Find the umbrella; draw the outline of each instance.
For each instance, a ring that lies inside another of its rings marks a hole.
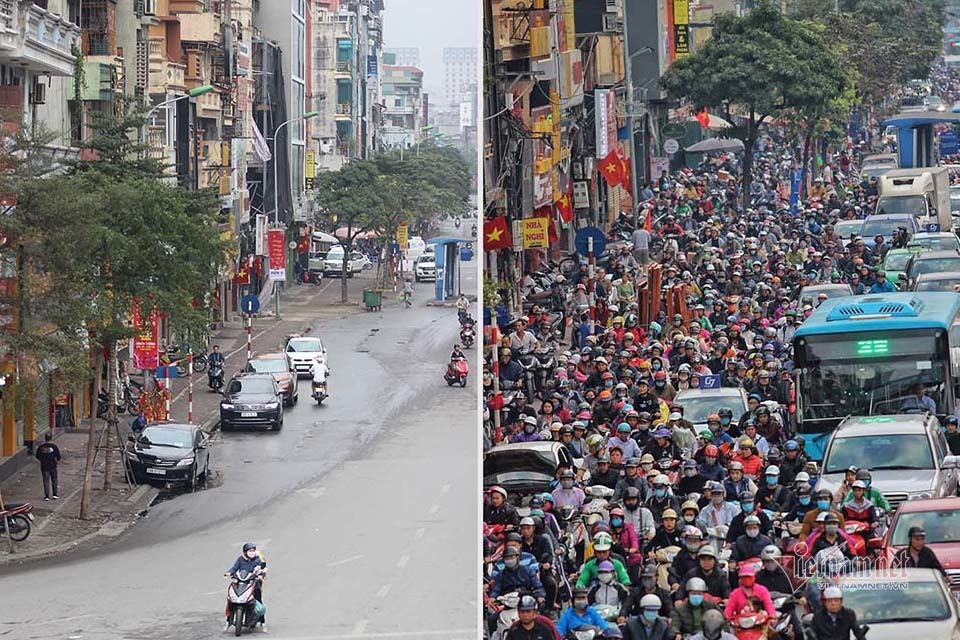
[[[693,153],[701,153],[727,151],[744,151],[744,145],[742,141],[737,139],[710,138],[694,144],[684,150]]]

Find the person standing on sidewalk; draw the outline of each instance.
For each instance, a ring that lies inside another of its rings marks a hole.
[[[48,432],[45,436],[45,441],[37,449],[35,456],[39,460],[40,464],[45,497],[44,500],[46,501],[59,499],[58,490],[58,465],[61,459],[60,449],[52,442],[52,434]],[[51,484],[52,486],[52,497],[51,494]]]

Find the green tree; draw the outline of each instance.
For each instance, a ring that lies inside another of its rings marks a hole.
[[[760,124],[769,116],[775,116],[785,111],[835,99],[843,93],[846,81],[835,49],[828,45],[820,31],[807,24],[784,16],[770,0],[761,0],[754,9],[741,18],[727,13],[717,17],[712,37],[695,55],[674,62],[661,79],[662,85],[674,97],[687,99],[696,108],[719,105],[725,113],[740,112],[746,119],[746,125],[730,129],[730,135],[743,141],[745,148],[743,168],[743,208],[749,205],[753,149],[760,132]]]

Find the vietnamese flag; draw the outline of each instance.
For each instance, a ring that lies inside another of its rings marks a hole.
[[[484,220],[483,227],[484,240],[483,241],[483,247],[485,251],[494,251],[512,246],[512,241],[508,227],[506,216],[502,215],[490,219]]]
[[[234,277],[234,284],[249,284],[250,278],[249,270],[246,259],[240,261],[240,263]]]
[[[698,122],[702,128],[708,128],[710,123],[709,112],[705,106],[702,110],[696,113],[695,117]]]
[[[560,199],[556,201],[555,205],[561,219],[565,223],[570,223],[573,219],[573,208],[571,198],[569,193],[564,193]]]
[[[622,186],[629,192],[631,192],[631,168],[629,163],[625,157],[617,150],[617,157],[620,164],[620,174]]]
[[[559,235],[554,217],[550,206],[545,206],[534,210],[533,217],[547,218],[548,238],[548,243],[553,244],[559,241]],[[570,199],[568,195],[564,193],[564,198]],[[571,209],[571,220],[572,218],[572,207]],[[557,204],[559,205],[559,200]]]
[[[609,187],[613,187],[621,183],[623,179],[621,162],[616,149],[612,149],[600,163],[599,170],[605,179]]]

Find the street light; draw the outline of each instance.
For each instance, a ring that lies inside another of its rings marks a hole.
[[[307,120],[319,115],[319,111],[311,111],[305,113],[298,117],[290,119],[282,123],[275,129],[273,139],[273,171],[274,193],[274,223],[279,225],[278,179],[278,167],[277,142],[280,130],[287,125],[291,123],[303,120]],[[275,281],[274,284],[275,309],[277,319],[280,319],[280,283]]]
[[[181,100],[199,96],[214,91],[216,87],[208,84],[198,86],[187,91],[187,93],[164,101],[154,106],[147,111],[145,115],[145,121],[142,130],[142,136],[144,143],[148,145],[147,138],[147,124],[152,114],[158,109]]]

